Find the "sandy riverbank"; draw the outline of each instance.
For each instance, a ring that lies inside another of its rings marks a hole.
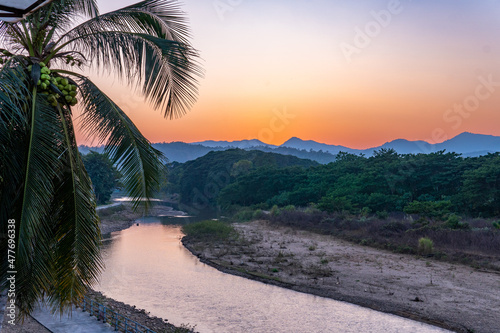
[[[500,306],[500,273],[475,270],[471,267],[435,261],[410,255],[402,255],[353,244],[328,236],[271,225],[263,220],[234,226],[241,236],[239,240],[221,244],[198,243],[185,239],[184,244],[203,261],[223,271],[297,290],[348,302],[414,319],[459,332],[491,333],[500,332],[500,324],[498,313]]]

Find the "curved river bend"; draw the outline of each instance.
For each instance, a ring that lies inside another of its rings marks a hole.
[[[104,240],[103,253],[106,268],[101,277],[100,285],[96,288],[107,296],[149,311],[152,315],[167,319],[175,325],[185,324],[196,325],[196,330],[203,333],[271,332],[275,333],[286,332],[368,332],[377,333],[450,332],[439,328],[343,302],[302,293],[270,285],[223,273],[201,262],[181,244],[180,239],[183,235],[179,226],[164,225],[157,221],[133,226],[123,231],[112,233],[110,238]]]

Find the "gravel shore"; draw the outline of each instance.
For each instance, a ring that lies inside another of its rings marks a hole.
[[[100,292],[91,290],[87,295],[90,298],[104,305],[108,308],[132,320],[137,322],[146,327],[158,333],[185,333],[194,332],[193,329],[187,326],[183,327],[177,327],[172,324],[168,323],[168,320],[149,315],[148,311],[141,309],[139,309],[134,306],[120,302],[105,296]]]

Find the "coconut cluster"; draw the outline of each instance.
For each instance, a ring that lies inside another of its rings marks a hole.
[[[0,65],[3,65],[12,54],[7,50],[3,49],[0,49]]]
[[[77,101],[76,97],[77,93],[77,87],[69,82],[67,78],[62,77],[53,75],[49,68],[42,62],[40,62],[41,72],[40,78],[37,84],[42,94],[48,95],[48,100],[52,106],[56,106],[64,99],[66,103],[72,106],[76,105],[78,101]],[[51,83],[55,85],[61,92],[61,94],[55,93],[50,87]],[[31,65],[27,69],[31,71]]]

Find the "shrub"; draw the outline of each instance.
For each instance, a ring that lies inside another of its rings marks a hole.
[[[423,237],[419,239],[418,244],[418,252],[421,254],[427,255],[431,254],[434,250],[434,246],[433,242],[430,238],[424,237]]]
[[[338,197],[328,196],[324,196],[320,201],[317,207],[321,210],[329,212],[329,213],[334,212],[350,211],[354,208],[352,201],[346,196]]]
[[[280,210],[277,205],[273,205],[271,209],[271,216],[278,216],[280,214]]]
[[[382,219],[387,219],[388,215],[387,211],[383,210],[385,211],[377,211],[376,214],[377,218]]]
[[[247,208],[243,208],[235,214],[234,218],[238,221],[248,221],[252,219],[254,215],[254,213],[251,209]]]
[[[492,225],[494,229],[500,229],[500,221],[496,221],[498,222],[493,222]]]
[[[265,218],[266,214],[260,209],[258,209],[254,211],[253,214],[252,218],[255,219],[261,219]]]
[[[457,215],[453,214],[451,214],[448,218],[445,224],[445,226],[451,229],[470,229],[470,225],[467,223],[462,223]]]
[[[371,213],[371,209],[368,207],[363,207],[360,212],[360,214],[362,217],[366,217]]]
[[[269,199],[267,202],[270,205],[278,205],[283,206],[289,203],[290,202],[289,197],[290,192],[284,192]]]
[[[313,203],[309,203],[307,207],[304,212],[307,214],[317,214],[322,212],[315,206],[317,205]]]
[[[440,201],[414,201],[408,204],[404,208],[404,212],[408,214],[419,214],[420,216],[425,217],[436,220],[443,221],[446,215],[450,212],[451,206],[451,201],[447,200]]]
[[[392,221],[382,226],[381,229],[383,234],[387,234],[392,235],[390,234],[395,234],[406,231],[407,230],[407,226],[404,223],[396,221]]]
[[[183,232],[188,236],[199,239],[206,240],[225,240],[236,235],[236,231],[234,229],[231,225],[221,221],[217,220],[206,220],[185,225],[182,228]]]

